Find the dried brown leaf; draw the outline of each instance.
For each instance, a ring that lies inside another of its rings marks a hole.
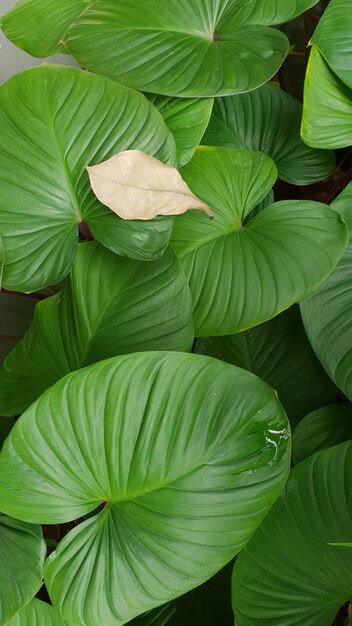
[[[159,215],[170,216],[179,215],[190,209],[197,209],[205,211],[209,216],[214,217],[213,211],[193,194],[176,169],[159,161],[150,155],[137,150],[122,151],[109,159],[98,165],[87,168],[92,188],[97,198],[124,220],[150,220]]]

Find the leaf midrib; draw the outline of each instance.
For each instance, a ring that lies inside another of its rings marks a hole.
[[[111,306],[116,303],[116,298],[121,298],[125,290],[126,285],[140,262],[136,261],[131,269],[119,284],[118,290],[113,294],[111,296],[98,318],[94,320],[94,324],[89,325],[85,346],[83,348],[82,352],[79,352],[78,357],[78,363],[75,369],[79,369],[87,364],[87,358],[90,351],[92,342],[100,328],[105,317]],[[75,296],[74,301],[74,309],[81,319],[81,315],[77,306],[77,301]],[[64,316],[68,317],[66,311]],[[76,290],[71,288],[71,292]],[[78,350],[80,346],[78,345]]]
[[[77,223],[83,221],[80,208],[77,199],[75,192],[73,183],[70,177],[69,171],[67,167],[64,153],[61,146],[58,133],[54,123],[52,110],[48,92],[46,84],[45,88],[47,104],[47,109],[49,112],[47,119],[49,128],[50,128],[60,163],[61,168],[67,185],[67,190],[71,201],[71,205],[74,210],[75,214],[77,218]]]

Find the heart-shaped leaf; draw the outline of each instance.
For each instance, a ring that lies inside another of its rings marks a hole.
[[[0,370],[0,415],[14,415],[22,412],[47,388],[71,371],[111,356],[145,350],[164,350],[187,351],[191,349],[193,340],[192,307],[188,286],[180,266],[172,250],[168,249],[160,260],[145,262],[119,257],[95,243],[80,244],[74,266],[62,292],[38,304],[32,325],[24,338],[6,359],[4,365]],[[21,395],[16,392],[20,387]]]
[[[344,83],[352,89],[352,40],[351,36],[352,28],[352,14],[350,0],[330,0],[330,1],[312,37],[311,42],[320,52],[325,59],[332,70]]]
[[[150,94],[145,94],[148,98],[159,111],[163,117],[175,140],[177,151],[177,160],[180,167],[186,164],[192,157],[196,148],[200,142],[208,125],[211,114],[214,100],[210,98],[200,98],[196,99],[184,98],[176,98]]]
[[[299,308],[295,306],[286,311],[267,322],[243,332],[222,337],[210,337],[197,340],[196,352],[214,357],[250,371],[261,378],[277,391],[280,400],[293,426],[309,412],[329,402],[336,400],[338,391],[323,369],[309,343],[302,323]]]
[[[309,145],[321,148],[341,148],[350,146],[352,142],[352,90],[343,83],[330,69],[318,50],[314,46],[311,51],[304,86],[304,102],[301,134],[304,141]]]
[[[233,566],[233,562],[231,562],[207,582],[181,597],[141,616],[129,623],[130,626],[213,626],[217,624],[224,626],[233,626],[234,618],[231,603],[231,577]]]
[[[84,221],[98,240],[116,253],[138,258],[155,258],[161,255],[168,242],[172,221],[164,218],[143,223],[138,221],[126,223],[97,201],[90,187],[86,166],[98,163],[122,150],[139,149],[171,164],[176,162],[176,147],[171,134],[158,111],[142,95],[102,77],[93,75],[78,69],[50,65],[31,69],[15,76],[0,88],[0,233],[3,237],[6,262],[4,270],[4,286],[13,290],[30,291],[60,281],[69,271],[76,252],[79,224]]]
[[[49,12],[56,23],[54,33],[46,36],[41,44],[41,8],[45,3],[41,0],[27,0],[27,10],[16,9],[3,19],[2,24],[5,34],[18,45],[41,56],[51,50],[56,52],[58,43],[62,44],[80,64],[89,69],[142,91],[168,95],[189,97],[223,95],[251,90],[267,81],[276,73],[288,51],[288,41],[283,33],[266,25],[284,22],[315,3],[311,0],[294,1],[288,8],[283,2],[273,4],[271,0],[262,0],[263,7],[259,11],[254,0],[223,0],[215,3],[211,0],[170,0],[166,3],[162,0],[147,0],[137,3],[126,0],[95,0],[85,3],[74,2],[72,10],[65,12],[67,1],[57,0],[43,9],[44,23],[50,29]],[[37,18],[37,25],[29,36],[26,31],[28,14],[31,26]]]
[[[240,331],[270,319],[312,291],[328,276],[339,260],[347,243],[348,234],[346,224],[332,209],[319,203],[300,201],[282,201],[267,207],[245,224],[245,217],[268,193],[276,179],[276,169],[272,160],[263,154],[250,151],[203,147],[197,150],[191,162],[180,171],[192,191],[213,210],[216,219],[212,220],[192,211],[176,218],[172,236],[172,244],[189,281],[193,301],[195,330],[197,336],[225,335]]]
[[[322,180],[328,176],[334,168],[335,158],[332,152],[313,149],[305,145],[300,138],[300,129],[302,113],[302,106],[300,102],[272,84],[267,84],[252,92],[229,97],[216,99],[211,120],[202,142],[207,145],[256,150],[268,154],[275,162],[280,178],[292,184],[305,185]]]
[[[352,401],[352,324],[350,313],[352,301],[352,184],[351,182],[333,203],[332,207],[343,215],[349,227],[350,233],[349,243],[340,262],[326,281],[309,297],[301,303],[301,313],[308,337],[313,348],[326,371],[332,379],[348,398]]]
[[[138,150],[130,150],[121,152],[100,164],[87,168],[92,188],[98,199],[120,217],[126,220],[136,219],[143,220],[149,220],[161,215],[170,216],[182,214],[190,209],[200,209],[212,217],[213,213],[204,203],[194,196],[176,169],[159,161],[153,157]]]
[[[198,586],[225,565],[247,542],[280,492],[287,476],[290,448],[287,418],[272,389],[250,373],[210,358],[197,355],[162,352],[131,354],[105,361],[66,376],[40,397],[16,423],[0,454],[0,500],[4,511],[33,522],[60,523],[85,515],[103,505],[99,513],[83,522],[67,535],[46,562],[45,581],[54,604],[67,620],[90,626],[121,624]]]
[[[36,57],[43,57],[67,51],[62,41],[68,27],[88,8],[92,5],[97,12],[97,2],[93,0],[19,0],[14,8],[2,17],[0,24],[2,29],[8,38],[19,47]],[[292,0],[288,3],[281,0],[265,0],[259,3],[254,0],[247,2],[245,7],[241,7],[241,2],[232,0],[232,11],[238,11],[240,16],[242,10],[245,17],[251,18],[251,22],[266,25],[280,24],[292,19],[315,4],[315,0]],[[226,8],[226,2],[222,0],[218,7],[205,0],[189,0],[184,6],[185,12],[189,8],[195,21],[201,19],[196,13],[197,8],[204,13],[204,17],[216,17],[216,11],[221,15]],[[161,0],[155,0],[152,6],[157,15],[165,9],[165,4],[161,5]],[[112,8],[108,1],[104,3],[108,8]],[[175,2],[171,0],[170,4],[172,9]],[[103,7],[99,3],[99,10]],[[182,10],[179,15],[182,19]]]
[[[50,605],[34,598],[11,620],[7,624],[7,626],[69,626],[68,622],[64,621],[56,610]]]
[[[320,408],[306,416],[298,425],[293,434],[292,447],[292,457],[295,464],[300,462],[309,456],[323,449],[328,448],[345,441],[352,439],[352,405],[348,403],[341,403],[327,406]]]
[[[320,452],[303,461],[292,471],[284,492],[271,510],[251,541],[239,556],[234,567],[233,586],[233,603],[236,619],[236,626],[305,626],[330,625],[341,606],[352,596],[352,549],[337,547],[329,544],[349,541],[352,535],[352,442],[350,441]]]
[[[0,587],[1,591],[0,614],[0,625],[8,624],[9,620],[26,604],[30,601],[42,585],[43,570],[46,551],[46,546],[39,526],[14,519],[0,513]]]

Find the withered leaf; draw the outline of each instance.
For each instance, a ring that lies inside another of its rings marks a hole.
[[[96,197],[113,211],[121,218],[127,220],[149,220],[161,215],[168,216],[179,215],[190,209],[197,209],[205,211],[209,216],[215,217],[211,209],[193,194],[176,169],[139,150],[121,151],[114,156],[98,165],[87,167],[91,185]]]

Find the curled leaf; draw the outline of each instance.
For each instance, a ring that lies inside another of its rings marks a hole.
[[[139,219],[144,220],[149,220],[159,215],[180,215],[191,209],[197,209],[205,211],[209,216],[214,217],[213,211],[193,194],[176,169],[159,161],[153,157],[138,150],[129,150],[120,152],[111,158],[98,165],[87,168],[92,188],[99,201],[107,206],[121,218],[127,220]]]

